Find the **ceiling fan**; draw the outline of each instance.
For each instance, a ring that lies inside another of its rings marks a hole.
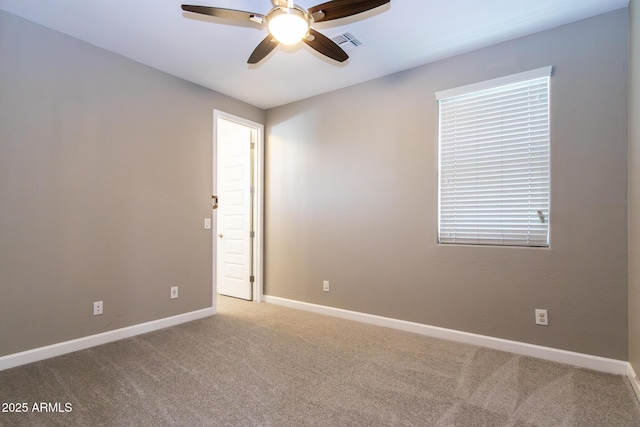
[[[256,64],[266,57],[279,43],[291,45],[301,41],[322,54],[339,62],[343,62],[349,57],[335,42],[310,27],[315,22],[323,22],[355,15],[383,5],[390,2],[390,0],[332,0],[312,7],[306,10],[294,4],[292,0],[272,0],[273,8],[266,14],[262,14],[230,9],[204,6],[188,5],[182,5],[182,10],[225,19],[244,21],[250,21],[267,26],[269,34],[255,49],[247,61],[250,64]]]

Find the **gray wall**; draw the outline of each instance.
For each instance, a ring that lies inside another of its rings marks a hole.
[[[629,359],[636,373],[640,373],[640,5],[638,0],[631,0],[629,9],[630,21],[630,80],[629,103],[629,229]]]
[[[627,360],[627,102],[628,14],[624,9],[267,111],[267,169],[265,294],[617,359]],[[545,249],[451,246],[437,246],[437,106],[434,96],[436,91],[549,65],[553,65],[551,136],[552,179],[551,248]],[[534,325],[534,308],[547,308],[551,325],[544,327]],[[331,280],[331,293],[322,293],[322,280]]]
[[[208,307],[212,299],[212,247],[210,230],[203,230],[203,218],[211,216],[210,205],[212,173],[212,111],[214,107],[264,124],[264,111],[141,65],[130,60],[0,11],[0,356]],[[92,317],[92,301],[104,300],[104,316]],[[168,296],[171,285],[180,285],[180,299],[171,301]]]

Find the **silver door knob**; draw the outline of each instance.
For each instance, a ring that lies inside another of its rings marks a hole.
[[[217,236],[219,236],[219,238],[223,238],[223,234],[221,233]]]

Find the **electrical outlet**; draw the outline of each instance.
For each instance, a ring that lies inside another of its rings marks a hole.
[[[536,324],[541,325],[547,326],[548,324],[548,317],[547,310],[545,309],[535,309]]]
[[[178,286],[174,286],[172,287],[171,288],[170,297],[171,299],[175,299],[178,298]]]
[[[328,292],[330,291],[330,287],[329,282],[328,280],[324,280],[323,283],[323,290],[324,292]]]
[[[95,301],[97,302],[93,302],[93,315],[95,316],[104,314],[103,313],[103,301]]]

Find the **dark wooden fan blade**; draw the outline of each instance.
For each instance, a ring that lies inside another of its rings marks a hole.
[[[278,46],[277,41],[270,33],[256,48],[253,52],[246,63],[251,64],[256,64],[266,57],[270,52]]]
[[[350,16],[378,7],[390,2],[390,0],[333,0],[312,7],[308,9],[308,12],[313,15],[315,22],[320,22],[332,20]]]
[[[313,37],[311,40],[303,39],[305,43],[320,53],[339,62],[343,62],[349,58],[349,57],[338,45],[328,38],[314,29],[310,29],[309,32]]]
[[[254,13],[243,11],[231,9],[226,9],[222,8],[201,6],[191,5],[182,5],[182,9],[186,11],[206,15],[227,19],[236,20],[240,20],[244,21],[249,20],[253,17],[262,16],[262,15]]]

